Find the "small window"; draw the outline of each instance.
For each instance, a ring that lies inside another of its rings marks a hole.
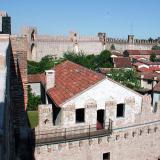
[[[125,106],[122,102],[121,104],[117,104],[117,117],[124,117],[125,113]]]
[[[80,109],[76,109],[76,123],[81,123],[85,122],[84,113],[84,108]]]
[[[110,160],[110,153],[104,153],[103,156],[103,160]]]

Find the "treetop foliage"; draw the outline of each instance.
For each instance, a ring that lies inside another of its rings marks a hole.
[[[152,50],[160,50],[160,46],[156,45],[152,47]]]
[[[62,59],[55,60],[51,55],[46,55],[48,56],[43,57],[40,62],[30,61],[28,61],[28,74],[32,74],[41,73],[45,71],[46,70],[48,70],[52,68],[56,65],[60,63],[62,60]]]
[[[138,73],[137,74],[136,70],[132,69],[111,69],[111,70],[108,75],[110,78],[118,82],[119,82],[124,85],[132,89],[140,89],[140,81]]]
[[[90,69],[95,70],[99,69],[100,68],[109,68],[113,67],[113,64],[111,56],[111,52],[107,50],[102,51],[99,55],[86,55],[82,52],[75,54],[77,53],[72,52],[68,52],[64,53],[64,59],[66,59],[72,61],[76,63],[84,66]]]
[[[87,55],[82,52],[76,53],[72,52],[68,52],[64,53],[64,57],[56,60],[51,56],[49,55],[42,58],[40,62],[28,61],[28,74],[33,74],[40,73],[44,72],[44,71],[52,68],[56,65],[60,63],[65,60],[69,60],[73,62],[81,65],[93,70],[96,70],[100,68],[109,68],[113,67],[113,64],[111,56],[111,52],[107,50],[103,50],[99,55]]]

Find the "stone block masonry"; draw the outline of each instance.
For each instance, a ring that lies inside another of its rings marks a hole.
[[[29,45],[28,59],[30,60],[39,61],[41,60],[41,58],[47,55],[53,55],[53,57],[57,58],[62,57],[64,52],[70,51],[79,52],[83,52],[86,54],[99,54],[102,50],[106,49],[110,50],[112,44],[114,44],[116,50],[123,52],[125,50],[131,49],[136,50],[151,50],[151,48],[155,45],[159,44],[159,42],[157,41],[153,41],[134,39],[134,35],[130,35],[129,34],[128,39],[119,39],[111,38],[107,37],[105,33],[98,33],[98,35],[89,36],[81,35],[75,32],[70,32],[68,36],[51,36],[39,35],[37,32],[37,28],[35,27],[25,27],[22,31],[22,35],[28,36],[27,37],[27,38]]]
[[[114,130],[112,135],[108,136],[91,139],[82,140],[64,143],[55,144],[51,144],[40,146],[36,146],[35,150],[35,154],[36,160],[45,160],[43,159],[52,160],[58,160],[56,159],[65,160],[103,160],[103,154],[106,153],[110,153],[110,160],[117,160],[121,159],[128,160],[157,160],[160,155],[159,146],[160,148],[160,122],[159,122],[148,125],[124,129]]]

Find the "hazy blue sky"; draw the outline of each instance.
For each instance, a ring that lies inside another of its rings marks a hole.
[[[109,37],[118,37],[127,38],[127,34],[134,34],[138,38],[146,38],[151,37],[155,38],[160,36],[160,0],[0,0],[0,10],[6,10],[12,18],[12,27],[13,33],[17,33],[22,26],[28,25],[37,26],[39,34],[68,34],[69,31],[77,31],[83,34],[96,34],[99,32],[106,32]]]

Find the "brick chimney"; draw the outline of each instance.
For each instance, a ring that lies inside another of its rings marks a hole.
[[[54,87],[55,85],[55,71],[53,70],[47,70],[45,71],[46,83],[46,90],[47,90]]]

